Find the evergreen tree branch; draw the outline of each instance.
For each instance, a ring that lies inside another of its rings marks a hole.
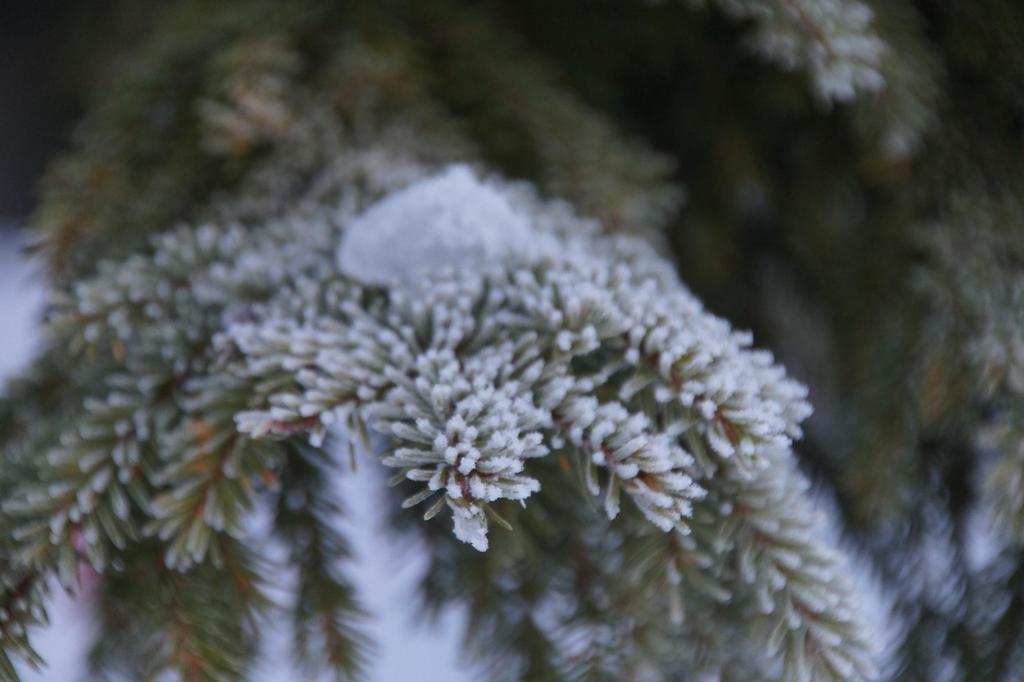
[[[887,48],[877,35],[872,25],[873,13],[869,6],[857,0],[717,0],[720,9],[737,18],[753,20],[757,26],[751,41],[754,49],[786,69],[803,69],[809,72],[817,96],[826,101],[850,101],[859,93],[879,90],[886,84],[880,69]],[[693,4],[703,4],[702,0],[697,0]]]
[[[352,552],[337,525],[342,510],[329,489],[332,468],[324,453],[297,441],[290,441],[287,448],[288,460],[282,476],[275,531],[291,548],[291,563],[299,568],[297,597],[293,609],[295,648],[297,660],[311,676],[323,669],[332,670],[337,680],[363,680],[365,666],[373,650],[371,642],[358,629],[367,616],[340,564],[353,560]]]
[[[223,559],[220,569],[207,562],[184,573],[167,567],[153,545],[137,545],[124,554],[119,569],[105,576],[100,605],[103,631],[90,658],[96,675],[124,675],[150,681],[172,672],[185,681],[244,680],[255,651],[259,618],[270,609],[270,603],[264,592],[263,570],[251,552],[235,541],[218,541],[217,554]]]

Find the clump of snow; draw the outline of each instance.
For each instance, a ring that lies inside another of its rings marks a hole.
[[[337,264],[341,272],[366,284],[389,286],[409,282],[419,272],[449,267],[463,268],[493,263],[514,256],[527,256],[535,250],[538,239],[526,215],[516,210],[499,187],[479,179],[467,165],[451,165],[437,175],[426,178],[388,196],[372,206],[349,226],[343,236],[337,252]]]

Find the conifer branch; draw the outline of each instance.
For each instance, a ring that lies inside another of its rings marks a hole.
[[[824,101],[850,101],[860,93],[877,91],[884,87],[883,64],[887,49],[874,30],[872,8],[858,0],[716,0],[722,10],[736,18],[752,20],[757,26],[751,38],[752,47],[766,58],[788,69],[803,69],[809,72],[816,95]],[[702,0],[696,0],[693,4],[703,4]]]
[[[297,661],[311,676],[321,669],[332,670],[337,680],[363,680],[364,668],[373,650],[372,644],[359,627],[367,618],[352,585],[346,576],[344,564],[353,560],[352,552],[337,525],[342,510],[329,489],[330,463],[323,453],[295,440],[288,445],[288,461],[282,476],[275,531],[291,547],[291,563],[299,567],[297,596],[292,611],[294,623],[295,653]]]

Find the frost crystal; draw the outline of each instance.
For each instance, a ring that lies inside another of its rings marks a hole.
[[[525,218],[514,210],[505,195],[492,185],[482,181],[466,165],[452,165],[439,175],[418,181],[373,205],[346,230],[337,254],[337,263],[341,272],[365,284],[390,285],[402,282],[407,283],[419,272],[450,266],[456,267],[493,262],[514,255],[526,256],[536,249],[535,236]]]

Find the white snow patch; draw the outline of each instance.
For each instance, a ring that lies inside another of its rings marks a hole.
[[[391,194],[372,206],[349,226],[343,236],[337,252],[337,264],[341,272],[366,284],[387,286],[412,282],[418,272],[449,267],[467,268],[500,261],[511,256],[527,257],[537,250],[539,241],[526,216],[516,210],[498,186],[479,179],[467,165],[450,165],[437,175],[417,181],[405,188]]]

